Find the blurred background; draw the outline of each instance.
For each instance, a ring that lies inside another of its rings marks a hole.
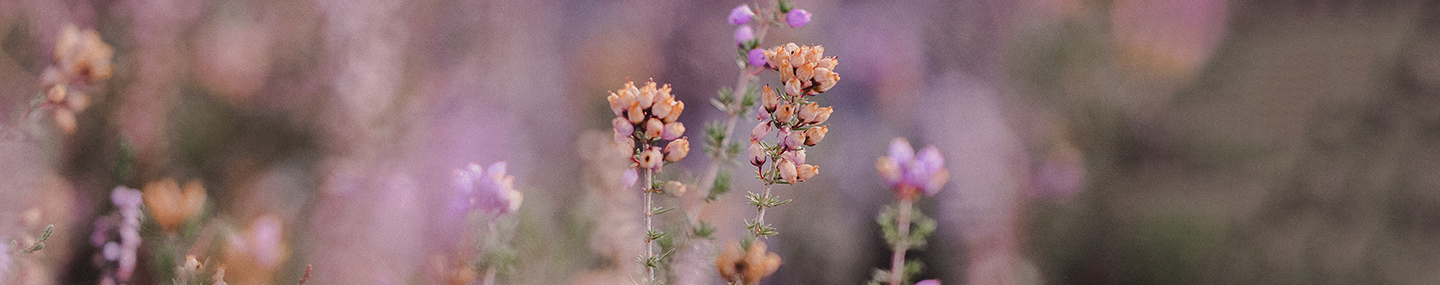
[[[889,253],[874,216],[895,199],[872,166],[894,136],[940,148],[953,175],[945,190],[917,205],[940,223],[928,246],[909,255],[928,264],[921,276],[955,284],[1440,283],[1440,260],[1440,84],[1440,4],[1432,1],[1059,0],[867,1],[795,0],[815,16],[801,29],[771,29],[762,47],[791,43],[825,45],[843,79],[817,100],[836,107],[826,143],[809,151],[809,161],[823,169],[814,180],[776,192],[795,201],[769,214],[781,234],[768,243],[786,262],[766,284],[854,284],[889,266]],[[611,132],[605,94],[630,80],[669,83],[690,107],[680,118],[698,139],[706,122],[725,117],[706,102],[737,77],[732,27],[724,21],[735,1],[482,1],[0,0],[0,106],[7,121],[0,156],[0,237],[24,241],[51,223],[58,228],[43,252],[0,257],[0,284],[89,284],[103,274],[92,261],[99,251],[88,241],[99,217],[111,212],[111,189],[169,179],[202,181],[208,198],[198,234],[245,236],[278,220],[277,248],[248,262],[225,250],[210,258],[230,265],[230,284],[292,283],[314,265],[314,284],[430,284],[438,261],[459,249],[466,223],[438,207],[452,197],[451,169],[504,160],[526,199],[514,219],[515,270],[499,278],[505,284],[632,284],[639,281],[640,192],[611,190],[619,173],[592,152]],[[64,135],[44,113],[24,108],[43,94],[42,73],[55,62],[53,47],[65,24],[92,29],[114,49],[114,76],[87,89],[91,104],[77,115],[76,132]],[[762,185],[746,175],[735,175],[735,190],[700,215],[717,226],[719,242],[744,236],[742,219],[754,216],[742,195]],[[140,248],[138,284],[160,283],[153,269],[172,265],[151,226]],[[698,150],[673,170],[677,177],[693,177],[711,162]],[[704,270],[698,284],[717,284],[712,255],[680,257]],[[743,135],[755,118],[745,118],[735,134]],[[775,85],[774,73],[764,73],[760,82]]]

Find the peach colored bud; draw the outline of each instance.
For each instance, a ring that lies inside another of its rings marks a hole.
[[[824,50],[823,46],[815,45],[811,47],[811,51],[808,55],[805,60],[808,62],[813,62],[818,63],[823,57]]]
[[[768,84],[762,88],[761,104],[764,109],[768,112],[774,112],[781,102],[775,91]]]
[[[641,152],[637,162],[641,168],[648,169],[659,169],[662,164],[664,157],[659,147],[652,146]]]
[[[667,181],[662,188],[663,192],[678,196],[684,194],[688,190],[686,186],[682,183],[678,181]]]
[[[766,135],[768,135],[772,128],[769,122],[760,122],[752,131],[750,135],[750,142],[757,142],[763,140]]]
[[[797,68],[796,75],[801,82],[813,80],[815,73],[816,63],[812,62],[806,62]]]
[[[778,55],[782,58],[779,63],[779,67],[778,71],[782,82],[787,82],[794,77],[794,69],[791,61],[787,59],[782,59],[786,56],[782,55]]]
[[[782,179],[791,184],[796,183],[798,178],[798,171],[795,164],[788,160],[782,158],[777,162],[777,166]]]
[[[634,130],[634,125],[624,118],[617,117],[612,120],[612,126],[615,131],[617,137],[628,137],[632,135]]]
[[[818,174],[818,166],[807,164],[803,164],[796,167],[797,171],[797,180],[802,182],[808,180]]]
[[[819,60],[816,68],[824,68],[828,70],[832,70],[838,63],[837,57],[827,57]]]
[[[66,95],[66,88],[62,85],[57,84],[51,87],[46,93],[48,102],[55,103],[60,103],[65,99]]]
[[[85,110],[90,104],[89,96],[83,93],[79,92],[73,92],[67,96],[66,95],[65,105],[76,112]]]
[[[796,163],[799,164],[804,164],[806,159],[806,154],[805,150],[790,150],[783,153],[781,157]]]
[[[779,46],[770,49],[764,50],[764,56],[768,65],[770,69],[774,70],[779,68],[777,59],[777,55],[780,50]]]
[[[795,105],[785,104],[780,106],[777,110],[774,115],[776,121],[784,123],[789,121],[794,115],[796,111]]]
[[[57,126],[64,134],[73,134],[77,128],[77,119],[75,114],[70,109],[55,109],[54,119]]]
[[[663,118],[664,122],[674,122],[678,120],[678,116],[683,112],[685,105],[684,101],[679,101],[677,100],[675,104],[671,107],[672,109],[668,115]]]
[[[664,125],[659,119],[653,118],[649,118],[645,123],[645,130],[644,135],[645,139],[649,139],[660,138],[660,136],[664,130]]]
[[[809,47],[805,46],[806,47],[800,47],[797,51],[790,53],[788,59],[791,63],[793,65],[798,68],[805,63],[805,54],[808,53]]]
[[[650,108],[652,104],[656,102],[655,97],[657,91],[654,82],[650,82],[638,91],[636,98],[637,103],[638,102],[642,109]]]
[[[731,241],[726,244],[725,248],[716,258],[716,265],[717,271],[722,278],[722,279],[731,280],[737,275],[738,271],[736,264],[740,262],[743,258],[743,255],[741,245],[736,241]]]
[[[819,112],[811,123],[812,124],[821,124],[826,122],[835,109],[832,105],[831,107],[819,108]]]
[[[757,142],[751,142],[749,149],[751,164],[758,167],[764,165],[768,156],[767,155],[764,148]]]
[[[664,129],[660,137],[663,140],[674,140],[682,136],[685,130],[683,123],[679,122],[673,122],[664,124]]]
[[[686,157],[690,149],[690,146],[687,138],[682,137],[667,144],[668,145],[664,148],[665,156],[665,160],[672,163],[677,162]]]
[[[668,84],[663,84],[657,91],[657,96],[660,96],[672,98],[675,97],[671,94],[672,90],[671,86]]]
[[[630,103],[627,113],[628,120],[633,124],[638,124],[644,121],[645,117],[646,117],[643,110],[638,103]]]
[[[654,103],[654,104],[650,109],[652,115],[658,118],[664,118],[670,115],[673,110],[673,105],[675,104],[675,100],[672,98],[664,98],[664,96],[658,96],[662,99]]]
[[[606,98],[615,116],[621,116],[623,111],[625,111],[624,106],[620,104],[619,96],[612,91]]]
[[[801,81],[798,80],[798,78],[793,78],[793,77],[786,81],[785,82],[785,88],[786,94],[792,97],[799,97],[803,95],[802,90],[804,87]]]
[[[788,43],[784,45],[783,54],[784,54],[788,56],[790,55],[798,52],[800,48],[797,44],[793,43]]]
[[[782,145],[788,149],[798,149],[803,143],[807,141],[807,131],[788,131],[787,135],[783,137]]]
[[[820,92],[824,92],[829,90],[835,86],[840,79],[839,73],[831,72],[827,72],[825,77],[821,80],[817,80],[820,84],[819,88],[818,88]]]
[[[805,131],[805,138],[804,143],[808,146],[813,146],[819,143],[825,136],[828,131],[828,125],[824,126],[818,127],[813,127]]]
[[[811,123],[817,118],[819,114],[821,109],[817,103],[812,102],[801,107],[798,114],[800,119],[800,123],[805,124]]]

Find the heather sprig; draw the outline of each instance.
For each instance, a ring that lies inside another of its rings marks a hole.
[[[763,87],[760,102],[759,123],[751,130],[749,151],[751,164],[756,167],[756,177],[765,184],[764,193],[751,193],[747,196],[749,203],[758,209],[757,218],[745,222],[748,230],[757,238],[778,234],[774,227],[766,223],[764,217],[766,209],[786,204],[791,200],[782,200],[771,194],[771,187],[775,184],[794,184],[808,180],[819,174],[819,166],[806,163],[807,149],[820,143],[829,131],[828,119],[834,111],[834,107],[820,107],[818,103],[811,101],[811,97],[828,91],[839,81],[839,74],[832,71],[839,62],[835,57],[825,57],[823,46],[801,46],[792,43],[765,50],[766,67],[779,72],[784,92],[779,92],[767,85]],[[773,133],[774,141],[766,141]]]
[[[515,177],[507,173],[507,162],[500,161],[483,168],[476,164],[470,163],[465,168],[453,170],[454,197],[451,201],[450,210],[460,215],[478,220],[474,236],[476,253],[465,252],[460,255],[473,255],[467,266],[458,266],[452,270],[441,272],[446,280],[467,283],[481,277],[482,284],[494,284],[498,273],[512,271],[511,267],[519,254],[508,244],[515,230],[515,220],[510,216],[518,210],[523,200],[523,194],[515,186]]]
[[[870,284],[885,284],[894,285],[907,284],[912,277],[919,274],[924,267],[920,261],[906,261],[905,256],[906,251],[922,247],[926,244],[926,240],[936,229],[936,221],[913,209],[913,205],[919,198],[936,194],[948,180],[949,174],[944,165],[944,160],[936,147],[928,145],[917,155],[908,141],[902,138],[895,138],[889,145],[888,155],[877,159],[876,168],[886,183],[897,196],[897,204],[886,207],[877,217],[887,242],[893,249],[890,270],[877,269]],[[915,284],[939,284],[939,280],[926,280]]]
[[[646,231],[644,239],[646,254],[637,259],[646,269],[648,283],[658,283],[655,271],[674,252],[663,247],[657,253],[655,243],[669,238],[665,231],[657,229],[654,223],[654,217],[676,209],[656,206],[653,193],[683,193],[687,187],[678,181],[661,181],[654,176],[664,165],[677,162],[686,157],[690,148],[688,138],[684,136],[685,125],[677,120],[685,107],[684,102],[677,100],[671,93],[671,87],[667,84],[659,86],[652,81],[639,88],[632,82],[628,82],[620,89],[609,93],[607,100],[616,118],[612,120],[615,143],[626,147],[631,153],[632,168],[626,172],[627,180],[639,173],[631,174],[637,168],[645,171],[642,187],[645,203],[644,214],[646,222]]]

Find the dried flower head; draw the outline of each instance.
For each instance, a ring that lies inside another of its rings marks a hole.
[[[819,45],[807,46],[800,46],[792,43],[781,46],[777,46],[765,51],[766,59],[771,65],[772,70],[779,71],[787,95],[794,96],[805,96],[823,93],[834,87],[841,77],[833,71],[838,62],[836,57],[824,57],[824,47]],[[798,9],[791,12],[802,11]]]
[[[757,284],[760,280],[769,276],[776,272],[782,261],[778,254],[769,252],[765,242],[757,240],[750,245],[748,249],[743,249],[737,241],[730,241],[722,252],[717,256],[716,263],[717,272],[723,279],[740,284]]]
[[[933,195],[940,190],[947,181],[949,176],[948,171],[944,166],[944,160],[935,146],[927,146],[917,155],[906,139],[896,137],[889,146],[889,155],[878,159],[876,165],[877,170],[888,185],[902,197],[912,196],[916,194]]]
[[[167,232],[176,233],[181,225],[193,215],[201,210],[206,200],[206,191],[202,183],[198,180],[190,180],[182,187],[173,179],[167,178],[162,180],[149,183],[144,187],[143,200],[153,219]]]
[[[92,29],[81,30],[73,25],[68,24],[61,29],[57,38],[54,49],[54,56],[61,74],[69,78],[77,78],[93,82],[109,78],[112,73],[111,59],[114,53],[113,48],[102,40],[97,32]]]
[[[675,98],[669,85],[659,85],[651,81],[642,86],[637,86],[632,82],[627,82],[622,88],[610,92],[607,99],[616,118],[612,120],[612,127],[615,132],[615,139],[622,144],[628,142],[632,151],[632,159],[640,168],[657,170],[666,162],[677,162],[688,154],[689,144],[684,135],[686,128],[678,119],[685,107],[684,103]],[[663,150],[655,143],[664,143],[669,141]]]

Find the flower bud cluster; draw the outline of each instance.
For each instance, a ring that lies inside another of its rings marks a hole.
[[[772,172],[780,179],[791,184],[807,180],[818,174],[818,166],[805,163],[806,156],[805,148],[816,145],[824,139],[829,129],[826,123],[834,110],[833,106],[821,107],[817,103],[809,101],[806,97],[821,93],[832,87],[839,76],[831,70],[837,63],[834,58],[822,58],[823,47],[817,46],[802,48],[792,43],[785,46],[766,51],[767,57],[776,58],[769,62],[780,62],[775,68],[780,71],[782,81],[786,82],[786,90],[783,94],[768,85],[762,88],[761,103],[762,112],[758,112],[760,123],[751,131],[750,160],[752,165],[761,168],[761,173],[765,174],[764,165],[773,160]],[[775,133],[775,144],[768,144],[763,142],[771,133]],[[821,74],[827,78],[823,87],[814,74]],[[792,67],[791,62],[801,62],[801,68]],[[761,175],[769,182],[775,182],[769,175]]]
[[[152,218],[160,225],[161,229],[169,233],[177,233],[185,222],[202,210],[207,198],[206,190],[200,180],[189,180],[183,187],[174,179],[167,178],[162,180],[148,183],[143,187],[143,201]]]
[[[101,218],[96,221],[95,229],[90,238],[91,245],[100,248],[99,256],[94,260],[103,271],[101,284],[128,284],[137,266],[138,248],[141,242],[140,229],[142,195],[140,191],[121,186],[114,189],[110,195],[110,199],[117,212]]]
[[[917,154],[906,139],[896,137],[889,146],[888,156],[884,156],[877,159],[876,166],[877,170],[888,185],[899,195],[903,198],[912,197],[917,194],[929,196],[933,195],[943,188],[949,177],[948,171],[944,165],[944,160],[935,146],[927,146]]]
[[[611,92],[607,98],[612,111],[617,117],[612,120],[615,142],[630,147],[632,158],[640,168],[657,170],[666,163],[677,162],[687,156],[690,148],[688,139],[683,136],[686,127],[677,119],[685,107],[685,103],[675,99],[668,84],[658,87],[655,82],[651,81],[641,88],[628,81],[621,89]],[[652,143],[661,143],[668,141],[663,148]]]
[[[93,83],[109,78],[113,72],[111,61],[115,50],[102,41],[98,33],[91,29],[81,30],[72,25],[65,25],[57,37],[54,49],[55,65],[46,69],[42,75],[42,85],[45,89],[46,105],[53,106],[54,120],[57,126],[66,134],[74,133],[77,127],[76,114],[88,107],[90,103],[88,96],[75,87]]]
[[[801,97],[823,93],[834,87],[841,77],[833,71],[838,62],[836,56],[824,57],[824,47],[819,45],[805,46],[800,46],[794,43],[790,43],[783,46],[778,46],[764,51],[768,67],[779,72],[784,86],[785,94],[792,97]]]
[[[767,246],[763,241],[755,240],[747,250],[743,250],[739,242],[731,241],[727,244],[725,250],[716,257],[716,265],[719,275],[725,280],[742,284],[757,284],[760,280],[773,274],[782,263],[782,259],[775,252],[768,252]]]
[[[486,213],[501,214],[513,213],[518,210],[523,200],[523,194],[514,188],[514,176],[506,174],[506,162],[501,161],[495,163],[484,169],[476,164],[469,164],[465,169],[458,169],[454,171],[454,181],[457,192],[461,199],[456,200],[464,211],[477,209]]]

